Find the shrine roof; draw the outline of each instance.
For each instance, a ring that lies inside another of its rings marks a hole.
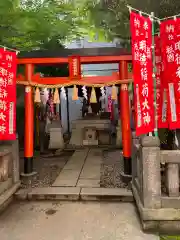
[[[73,55],[85,57],[88,56],[86,57],[107,56],[118,56],[131,55],[131,53],[126,50],[126,49],[114,47],[105,47],[107,48],[102,47],[100,48],[88,48],[68,49],[62,49],[50,51],[51,50],[36,50],[27,52],[21,52],[18,56],[19,59],[27,58],[25,59],[32,58],[68,58],[68,57]]]

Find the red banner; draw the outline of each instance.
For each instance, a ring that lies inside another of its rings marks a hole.
[[[155,126],[154,115],[154,107],[153,84],[152,73],[153,75],[152,54],[152,23],[150,18],[146,18],[136,13],[131,12],[130,19],[132,39],[132,46],[133,68],[134,90],[135,101],[136,129],[136,135],[146,134],[150,132],[154,131]]]
[[[17,60],[16,53],[14,52],[5,51],[2,49],[0,49],[0,140],[15,140],[16,138],[16,76]]]
[[[156,72],[156,102],[157,110],[156,108],[158,120],[158,128],[168,128],[167,108],[167,89],[163,84],[163,72],[164,70],[162,61],[161,42],[160,36],[155,36],[155,54]]]
[[[179,102],[180,96],[180,31],[179,27],[180,23],[180,19],[173,19],[162,22],[160,26],[160,30],[162,42],[162,47],[164,67],[163,81],[164,86],[167,88],[168,94],[168,118],[169,128],[171,129],[175,129],[180,128],[180,100]]]
[[[78,56],[72,56],[70,57],[69,58],[69,76],[71,80],[80,80],[81,78],[81,66],[80,57]]]
[[[174,45],[175,53],[175,68],[176,66],[175,73],[175,82],[174,86],[175,88],[175,99],[176,103],[177,117],[177,123],[176,128],[180,128],[180,20],[179,18],[175,20],[175,38],[175,47]]]

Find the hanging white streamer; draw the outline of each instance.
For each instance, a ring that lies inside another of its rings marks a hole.
[[[144,15],[151,17],[152,17],[152,15],[145,12],[139,10],[128,5],[127,6],[128,10],[129,8],[129,12],[131,12],[133,10],[139,13],[141,16]],[[153,19],[158,22],[160,20],[162,20],[158,18],[154,16],[153,15]]]
[[[15,49],[11,48],[1,45],[0,46],[0,47],[4,48],[5,52],[7,48],[8,50],[16,52],[16,56],[17,55],[21,52]]]
[[[61,92],[63,99],[67,100],[65,99],[67,99],[66,94],[65,88],[63,87],[61,87]]]
[[[88,99],[86,86],[83,86],[82,88],[83,96],[87,101]]]
[[[47,88],[43,88],[45,89],[42,89],[40,93],[42,94],[40,94],[41,96],[41,100],[43,104],[43,105],[47,105],[46,104],[49,98],[49,92]]]
[[[177,17],[180,17],[180,13],[178,14],[163,18],[160,19],[160,18],[154,16],[152,17],[152,14],[149,14],[145,12],[139,10],[128,5],[127,6],[127,7],[129,10],[130,13],[133,9],[136,13],[137,11],[141,16],[142,14],[151,17],[149,18],[154,18],[152,19],[156,21],[160,24],[161,24],[161,22],[165,20],[172,19],[176,20]]]
[[[104,97],[106,96],[104,87],[101,87],[100,90],[101,90],[102,98],[106,98]]]

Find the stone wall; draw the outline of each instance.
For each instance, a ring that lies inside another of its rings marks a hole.
[[[146,136],[138,139],[134,136],[133,143],[133,171],[132,188],[135,200],[138,208],[143,229],[146,230],[150,230],[154,231],[168,234],[173,233],[180,233],[180,201],[179,178],[180,150],[160,150],[160,143],[157,137]]]
[[[14,194],[19,187],[20,185],[19,161],[19,149],[18,138],[14,141],[1,141],[0,144],[0,211],[2,211],[7,204],[9,204],[12,199]]]

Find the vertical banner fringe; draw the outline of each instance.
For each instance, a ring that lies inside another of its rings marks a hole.
[[[90,103],[97,103],[96,93],[94,87],[92,87],[91,95],[90,99]]]
[[[34,99],[34,102],[39,103],[41,102],[40,91],[38,87],[36,87]]]
[[[76,85],[74,85],[72,99],[73,101],[77,101],[79,99],[78,96],[78,89]]]
[[[111,99],[113,100],[117,100],[117,89],[115,85],[113,85],[112,88]]]
[[[53,102],[56,104],[60,104],[60,99],[59,95],[58,88],[56,88],[54,94]]]

